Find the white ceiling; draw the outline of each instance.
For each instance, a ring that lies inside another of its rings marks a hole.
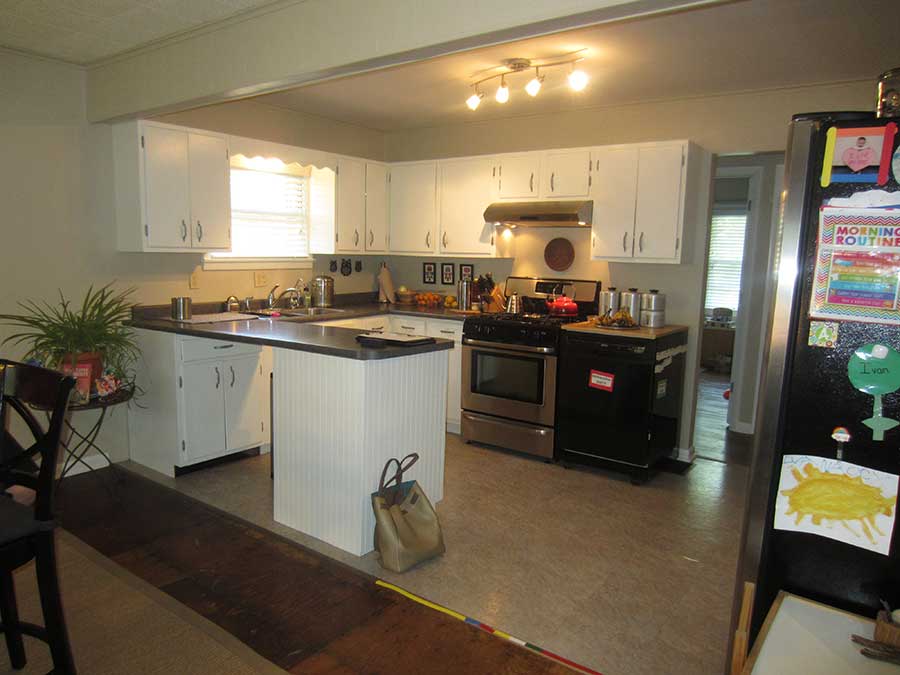
[[[0,0],[0,46],[7,47],[79,64],[85,64],[112,56],[155,41],[227,19],[235,15],[273,2],[273,0]]]
[[[736,2],[589,28],[472,51],[258,97],[258,101],[385,131],[560,111],[573,108],[633,103],[809,84],[874,78],[888,68],[900,66],[900,0],[743,0]],[[465,107],[473,75],[511,57],[541,58],[582,48],[588,48],[588,57],[581,66],[592,78],[585,92],[573,93],[566,85],[566,69],[549,69],[539,97],[532,99],[521,89],[533,74],[529,72],[509,77],[511,100],[503,106],[492,100],[497,81],[486,83],[484,101],[475,113]]]

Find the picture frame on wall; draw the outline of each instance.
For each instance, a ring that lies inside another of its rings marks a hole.
[[[436,284],[437,263],[433,262],[423,262],[423,283],[432,285]]]
[[[461,271],[459,272],[460,280],[466,280],[470,281],[474,279],[474,266],[471,264],[467,264],[463,263],[459,266]]]
[[[453,285],[455,282],[455,265],[452,263],[441,263],[441,277],[443,285]]]

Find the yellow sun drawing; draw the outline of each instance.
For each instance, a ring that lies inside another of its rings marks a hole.
[[[856,536],[861,536],[849,526],[848,521],[859,521],[868,540],[875,545],[872,529],[882,537],[884,533],[879,530],[875,521],[877,515],[882,514],[891,517],[896,498],[884,496],[881,489],[864,483],[860,476],[852,477],[842,474],[824,472],[807,462],[802,473],[795,467],[790,470],[797,483],[795,487],[780,492],[789,499],[786,515],[796,514],[795,524],[799,524],[804,517],[810,515],[813,525],[820,525],[823,520],[837,521]]]

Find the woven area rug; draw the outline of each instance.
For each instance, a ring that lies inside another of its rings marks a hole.
[[[59,490],[61,521],[66,530],[122,567],[224,630],[264,658],[291,673],[444,673],[553,674],[574,672],[562,662],[432,608],[376,583],[377,579],[128,471],[112,467],[64,479]]]

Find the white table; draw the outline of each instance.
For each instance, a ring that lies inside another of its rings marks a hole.
[[[795,675],[799,674],[834,675],[898,675],[900,669],[895,665],[862,656],[859,652],[861,646],[851,642],[850,635],[855,634],[872,639],[875,621],[781,591],[769,612],[744,668],[744,675]]]

